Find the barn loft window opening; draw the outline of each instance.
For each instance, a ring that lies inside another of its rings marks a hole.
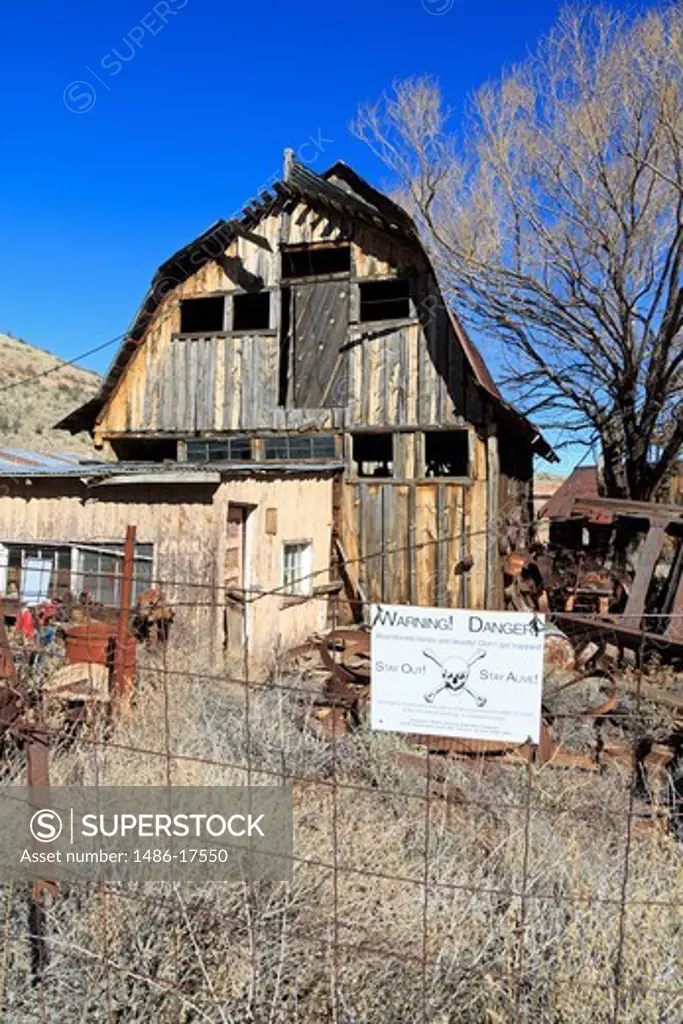
[[[29,604],[36,604],[51,599],[66,600],[70,597],[76,599],[85,592],[93,601],[103,605],[118,607],[120,603],[124,548],[121,543],[40,545],[10,543],[0,545],[0,595]],[[133,589],[134,600],[152,584],[153,544],[137,544],[135,550]]]
[[[283,566],[282,591],[285,596],[309,596],[312,592],[312,543],[308,541],[298,541],[294,542],[285,542],[283,546]]]
[[[205,440],[187,440],[186,445],[187,462],[247,461],[251,460],[253,455],[251,438],[242,435],[233,437]]]
[[[264,443],[264,455],[266,460],[296,460],[321,459],[333,459],[336,454],[335,435],[285,435],[283,436],[266,437]]]
[[[180,331],[184,334],[201,334],[205,332],[220,332],[224,330],[225,296],[186,299],[181,301],[181,324]]]
[[[294,249],[282,250],[282,260],[281,275],[283,279],[311,277],[320,277],[335,274],[349,273],[351,264],[350,249],[348,245],[338,246],[313,246]]]
[[[368,281],[360,284],[360,322],[371,322],[400,319],[406,319],[410,317],[410,296],[409,281],[401,279],[385,281]]]
[[[424,433],[425,455],[425,476],[430,477],[469,477],[469,435],[467,429],[454,430],[429,431]]]
[[[233,299],[233,331],[256,331],[269,329],[270,323],[270,291],[265,291],[236,294]]]
[[[389,433],[359,433],[352,436],[352,457],[357,477],[389,478],[393,476],[393,464],[394,460],[393,445],[393,435]]]

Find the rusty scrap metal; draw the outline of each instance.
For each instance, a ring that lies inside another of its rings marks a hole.
[[[342,629],[333,631],[323,638],[321,649],[321,655],[323,663],[336,679],[344,683],[360,685],[369,684],[370,676],[370,632],[362,629]]]
[[[136,532],[136,526],[128,525],[126,532],[120,608],[117,629],[117,641],[114,661],[113,688],[115,705],[124,710],[129,706],[132,698],[135,661],[135,645],[130,628],[134,567]]]
[[[609,695],[599,704],[579,712],[551,712],[549,716],[553,718],[576,717],[602,717],[615,709],[618,702],[618,682],[614,672],[605,669],[598,678],[606,680],[609,687]],[[596,673],[589,668],[579,672],[563,684],[553,691],[553,696],[584,683],[596,679]]]
[[[107,666],[113,665],[115,641],[115,632],[114,627],[102,622],[91,620],[86,624],[66,627],[64,631],[65,641],[65,659],[67,664],[87,664]]]
[[[131,624],[132,632],[136,640],[145,641],[149,647],[166,643],[174,617],[174,611],[166,602],[163,592],[155,588],[151,588],[138,596]]]
[[[598,644],[592,659],[596,663],[609,642],[620,650],[656,653],[665,661],[683,659],[683,507],[617,499],[576,497],[571,508],[572,515],[578,522],[611,524],[613,542],[617,544],[616,564],[610,567],[606,557],[588,556],[584,553],[557,552],[553,564],[551,591],[555,622],[572,640],[578,649],[590,642]],[[658,568],[668,544],[677,547],[665,578],[659,575]],[[644,533],[636,558],[628,549],[630,535],[635,541]],[[623,550],[617,548],[620,540]]]
[[[27,782],[31,795],[36,788],[49,789],[49,734],[40,721],[33,701],[27,687],[19,687],[15,666],[4,621],[4,616],[0,615],[0,677],[6,685],[0,685],[0,732],[11,735],[27,749]],[[56,896],[56,885],[54,881],[40,878],[34,881],[31,890],[28,915],[29,940],[31,947],[32,973],[34,984],[41,983],[48,961],[48,948],[45,940],[46,924],[46,911],[43,901],[43,895]]]
[[[552,625],[545,628],[544,641],[544,671],[572,671],[576,664],[576,653],[573,645],[567,636]]]

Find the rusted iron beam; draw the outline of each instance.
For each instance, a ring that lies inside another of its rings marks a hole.
[[[123,707],[129,705],[132,697],[135,660],[134,642],[130,628],[130,624],[135,556],[136,526],[128,525],[126,534],[119,617],[117,629],[117,639],[114,668],[114,702],[116,707]]]
[[[25,695],[19,691],[16,669],[3,618],[0,614],[0,679],[7,685],[0,685],[0,731],[8,732],[24,743],[27,756],[27,782],[31,804],[40,810],[44,804],[44,796],[40,801],[40,808],[33,791],[38,788],[44,791],[49,788],[49,739],[47,731],[40,724],[36,710],[26,706]],[[56,894],[56,883],[46,879],[36,879],[31,888],[28,910],[28,926],[33,982],[37,985],[42,982],[48,961],[48,950],[45,938],[47,919],[43,898],[46,894],[53,898]]]
[[[617,515],[645,518],[661,522],[666,520],[680,522],[683,517],[683,506],[669,504],[598,497],[576,498],[572,507],[572,513],[579,514],[589,514],[596,511],[608,512]]]
[[[555,623],[565,632],[570,635],[602,640],[635,651],[643,648],[648,651],[655,651],[667,659],[683,657],[683,640],[677,640],[665,635],[642,630],[636,626],[628,626],[619,621],[608,618],[601,618],[570,613],[556,612],[553,616]]]

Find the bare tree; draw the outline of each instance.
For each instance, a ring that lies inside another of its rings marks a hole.
[[[599,446],[607,494],[650,499],[674,463],[683,442],[683,288],[683,8],[676,3],[634,18],[607,8],[565,9],[552,32],[529,58],[474,94],[463,132],[453,131],[436,82],[429,79],[401,81],[376,104],[362,107],[353,129],[393,172],[399,198],[415,218],[438,265],[448,295],[468,323],[502,343],[503,384],[542,426],[563,427],[565,440]]]

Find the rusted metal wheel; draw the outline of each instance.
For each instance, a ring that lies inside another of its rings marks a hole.
[[[370,632],[358,629],[339,629],[331,632],[323,640],[321,648],[322,661],[335,679],[343,683],[350,683],[358,685],[370,685]]]

